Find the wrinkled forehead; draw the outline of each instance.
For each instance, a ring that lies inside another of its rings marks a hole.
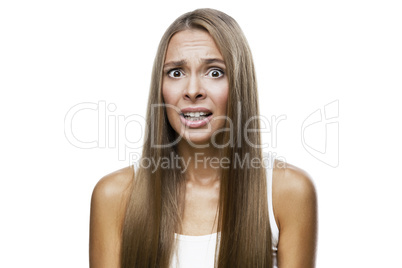
[[[172,37],[169,42],[165,58],[165,63],[172,61],[182,61],[188,58],[196,57],[199,58],[215,58],[223,60],[222,54],[221,53],[213,38],[207,31],[199,29],[188,29],[176,33]]]

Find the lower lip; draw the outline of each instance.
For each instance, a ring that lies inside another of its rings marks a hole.
[[[207,117],[201,120],[196,121],[192,121],[187,119],[182,115],[180,115],[180,118],[182,123],[190,128],[199,128],[204,126],[208,124],[208,121],[209,123],[212,117],[212,114]]]

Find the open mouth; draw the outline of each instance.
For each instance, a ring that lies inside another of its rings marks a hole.
[[[180,117],[183,124],[190,128],[200,128],[206,126],[212,119],[212,115],[213,113],[208,109],[204,107],[188,107],[181,110]]]
[[[213,114],[210,112],[189,112],[185,113],[181,113],[181,117],[182,115],[186,120],[193,121],[198,121],[203,120],[209,117],[209,116]]]

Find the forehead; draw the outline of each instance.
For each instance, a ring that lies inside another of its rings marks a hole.
[[[187,57],[195,57],[193,56],[205,57],[218,58],[224,60],[218,48],[211,35],[206,31],[198,29],[188,29],[174,34],[170,41],[168,46],[166,55],[165,62],[172,60],[182,60]]]

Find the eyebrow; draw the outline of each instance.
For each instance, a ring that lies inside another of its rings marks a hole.
[[[181,60],[177,61],[171,61],[164,64],[163,68],[172,67],[179,67],[185,65],[186,65],[187,61],[185,60]],[[225,65],[225,63],[223,60],[216,58],[208,58],[206,59],[201,59],[203,63],[207,64],[218,63]]]
[[[212,58],[210,59],[202,59],[203,62],[207,64],[218,63],[225,65],[225,62],[223,60],[216,58]]]
[[[186,64],[186,61],[184,60],[181,60],[177,61],[171,61],[164,64],[163,68],[170,67],[177,67],[182,66]]]

